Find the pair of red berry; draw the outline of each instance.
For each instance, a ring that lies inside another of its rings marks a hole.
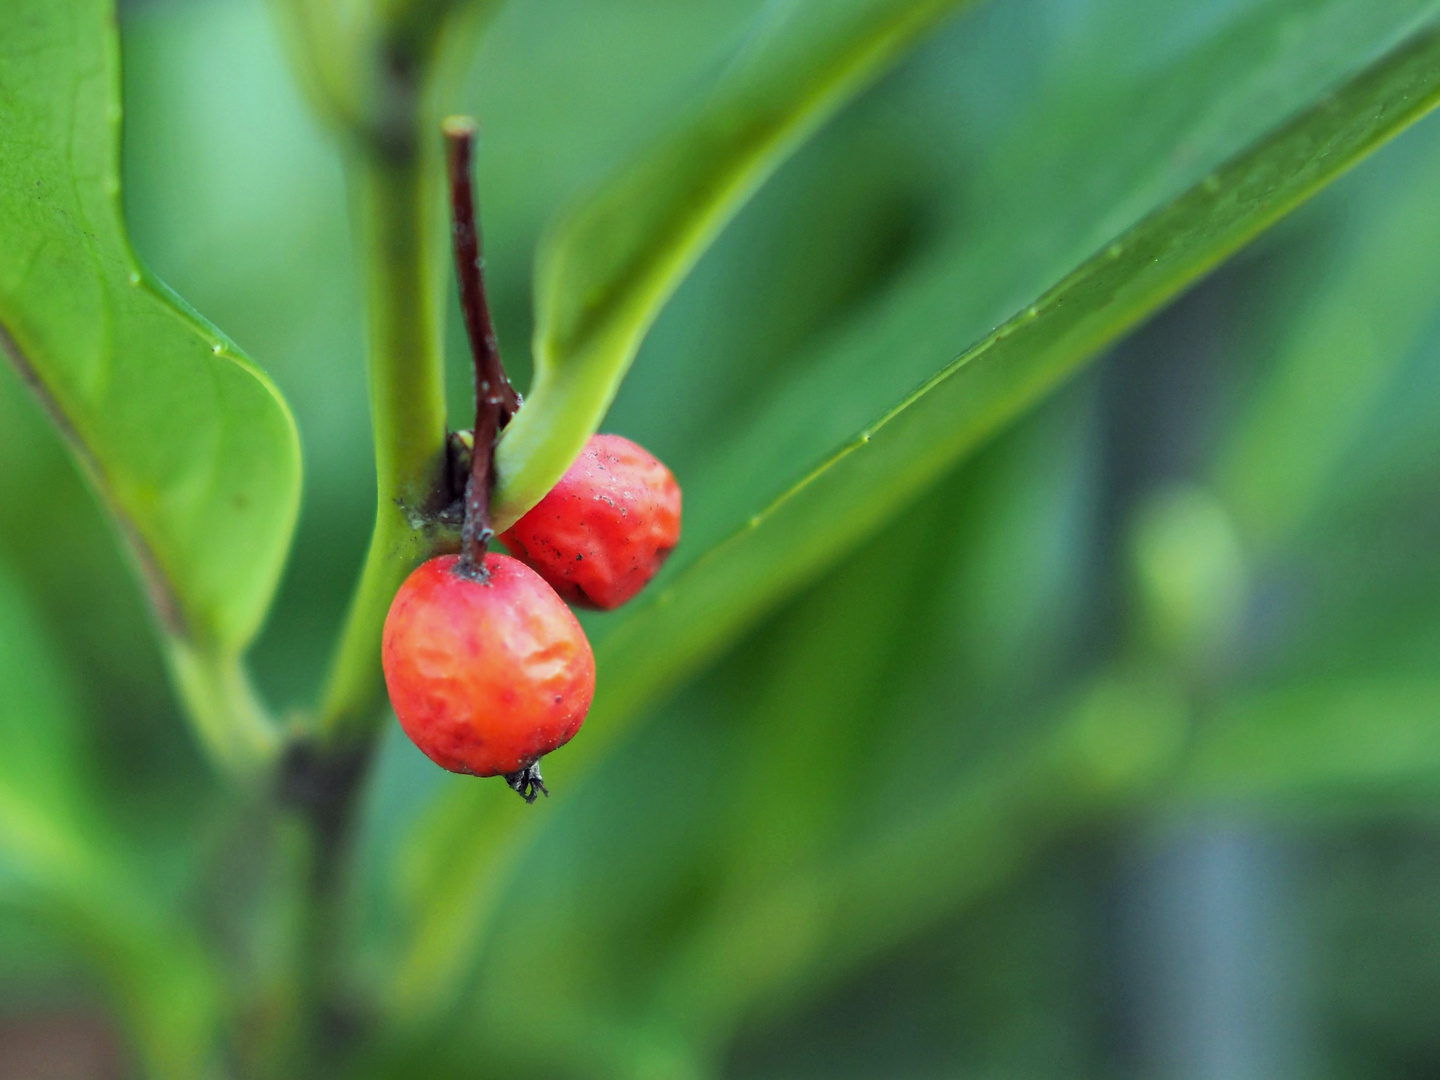
[[[616,435],[594,435],[555,487],[501,537],[515,558],[489,552],[494,456],[499,435],[521,404],[501,361],[485,292],[473,192],[472,155],[477,126],[470,118],[452,117],[444,123],[452,207],[452,239],[461,307],[475,364],[476,412],[460,554],[434,558],[413,571],[393,599],[382,634],[382,664],[391,701],[403,730],[426,755],[447,770],[481,776],[502,775],[529,803],[546,791],[538,767],[539,758],[567,742],[579,729],[593,700],[596,664],[587,638],[565,603],[608,610],[627,602],[655,575],[680,537],[681,493],[671,472],[644,449]]]
[[[680,537],[681,492],[670,470],[643,449],[618,435],[595,435],[553,490],[501,537],[515,557],[489,552],[477,567],[452,554],[429,560],[412,573],[395,596],[384,627],[382,660],[391,701],[403,730],[427,756],[448,770],[482,776],[501,775],[530,802],[545,789],[536,763],[578,732],[590,706],[595,686],[595,660],[583,630],[561,597],[575,605],[610,610],[629,600],[655,575]]]

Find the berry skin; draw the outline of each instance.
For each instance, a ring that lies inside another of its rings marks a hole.
[[[508,549],[539,573],[565,600],[578,606],[610,610],[628,601],[654,577],[680,539],[681,489],[668,468],[637,444],[617,435],[594,435],[556,486],[501,537]]]
[[[567,742],[579,729],[590,707],[596,682],[592,650],[575,617],[540,576],[505,554],[486,554],[483,574],[465,574],[454,554],[430,559],[411,573],[393,600],[383,631],[382,662],[391,702],[406,734],[428,757],[447,770],[480,776],[507,775],[530,771],[539,758]]]

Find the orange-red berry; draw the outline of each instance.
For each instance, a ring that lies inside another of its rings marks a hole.
[[[513,558],[493,553],[486,555],[481,573],[467,573],[455,555],[429,559],[409,576],[394,599],[383,630],[382,661],[391,702],[404,731],[427,756],[447,770],[483,776],[518,774],[531,768],[539,758],[567,742],[579,729],[591,704],[595,682],[594,658],[588,640],[572,613],[537,574]]]
[[[536,570],[564,599],[578,606],[610,610],[628,601],[655,576],[680,538],[681,489],[668,468],[637,444],[617,435],[594,435],[553,490],[500,537],[512,553]]]

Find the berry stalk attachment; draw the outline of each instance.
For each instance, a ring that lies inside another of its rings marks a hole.
[[[479,228],[475,211],[473,183],[473,149],[477,126],[472,117],[450,117],[443,123],[452,209],[452,240],[461,308],[473,357],[476,407],[470,476],[466,486],[464,523],[462,529],[461,572],[484,573],[484,556],[492,536],[490,502],[494,484],[494,448],[500,432],[517,410],[521,401],[509,380],[502,363],[485,290]]]
[[[454,117],[444,124],[452,198],[454,247],[461,302],[475,365],[476,417],[459,554],[432,558],[414,571],[397,592],[385,621],[381,660],[392,705],[403,729],[420,750],[446,770],[480,776],[500,776],[529,803],[548,792],[538,769],[539,759],[569,740],[581,726],[594,696],[594,656],[581,626],[557,594],[539,575],[518,560],[486,550],[493,536],[490,509],[496,439],[520,403],[503,370],[486,300],[471,176],[475,123]]]

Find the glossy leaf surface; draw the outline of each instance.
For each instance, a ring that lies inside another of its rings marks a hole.
[[[261,623],[277,583],[298,509],[300,456],[293,420],[271,382],[228,341],[140,266],[129,246],[122,211],[119,179],[120,119],[118,50],[112,5],[104,0],[17,0],[0,11],[0,279],[0,328],[5,352],[49,408],[113,511],[143,568],[152,597],[168,630],[192,647],[232,654],[249,642]]]

